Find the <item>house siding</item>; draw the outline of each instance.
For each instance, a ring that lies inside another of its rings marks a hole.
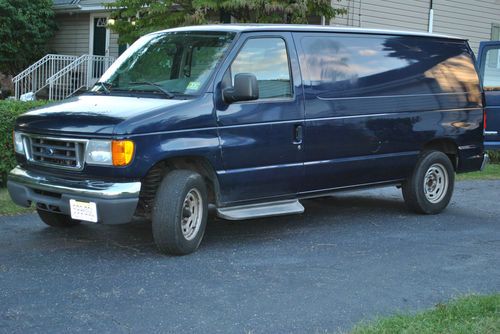
[[[408,0],[404,2],[395,0],[394,1],[384,0],[343,0],[339,3],[335,0],[332,2],[334,7],[348,8],[348,14],[338,17],[333,20],[332,24],[337,25],[343,25],[367,28],[409,30],[417,30],[415,31],[427,30],[429,3],[427,0]]]
[[[50,47],[52,51],[58,54],[73,55],[78,56],[89,53],[90,21],[90,13],[78,13],[76,14],[63,14],[57,15],[56,19],[58,26],[58,30],[55,36],[50,43]],[[110,56],[118,57],[119,50],[118,43],[118,35],[110,30],[109,51]],[[103,17],[108,14],[103,13]]]
[[[484,0],[480,1],[460,0],[434,0],[434,31],[440,33],[451,34],[463,37],[468,38],[472,48],[477,52],[480,41],[491,40],[491,34],[492,24],[500,24],[500,1],[496,0]]]
[[[422,31],[428,31],[430,0],[409,0],[405,1],[389,0],[342,0],[340,3],[334,0],[332,3],[334,7],[348,8],[349,13],[334,19],[330,24],[368,28],[407,30]],[[469,39],[471,47],[477,52],[480,41],[491,39],[491,33],[492,25],[500,24],[500,0],[433,0],[434,16],[433,32],[463,37]]]
[[[56,20],[58,26],[58,30],[49,45],[52,50],[58,54],[73,55],[77,56],[89,53],[89,23],[90,17],[88,13],[79,13],[71,15],[67,14],[57,15]]]
[[[118,34],[114,33],[111,30],[110,32],[109,51],[109,55],[111,56],[118,57],[119,55],[119,53]]]
[[[365,0],[361,2],[361,16],[360,18],[362,27],[389,29],[420,30],[427,30],[428,24],[428,1],[424,0],[406,0],[405,2],[397,1]]]

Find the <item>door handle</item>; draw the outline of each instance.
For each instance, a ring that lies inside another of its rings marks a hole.
[[[293,143],[296,144],[302,144],[303,138],[303,126],[298,124],[294,126],[294,139]]]

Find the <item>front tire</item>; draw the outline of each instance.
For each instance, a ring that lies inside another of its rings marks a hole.
[[[79,225],[80,221],[72,219],[70,216],[63,214],[56,213],[42,210],[37,208],[37,212],[41,220],[46,224],[52,227],[65,228],[69,227],[73,227]]]
[[[450,202],[454,187],[454,183],[455,175],[453,166],[448,156],[442,152],[438,151],[427,151],[420,157],[412,174],[402,186],[402,191],[405,202],[409,209],[415,212],[425,214],[436,214],[444,210]]]
[[[197,173],[187,170],[174,170],[167,174],[161,182],[156,195],[152,212],[152,230],[155,243],[158,249],[163,253],[178,255],[184,255],[194,252],[200,244],[203,237],[207,221],[208,205],[207,189],[202,176]]]

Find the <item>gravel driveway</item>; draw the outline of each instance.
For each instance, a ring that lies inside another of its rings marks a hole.
[[[338,194],[332,197],[303,201],[306,211],[303,215],[235,222],[211,219],[205,238],[197,253],[183,257],[168,257],[156,253],[148,224],[138,222],[120,226],[84,225],[66,231],[45,227],[35,215],[0,217],[0,333],[49,333],[91,331],[99,333],[159,332],[212,333],[311,333],[347,330],[358,321],[396,312],[424,309],[458,295],[471,292],[486,293],[500,290],[500,181],[458,182],[451,205],[444,213],[434,216],[414,215],[405,209],[399,190],[392,188]]]

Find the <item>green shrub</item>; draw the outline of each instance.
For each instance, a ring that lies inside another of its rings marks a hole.
[[[47,101],[40,101],[26,102],[7,100],[0,100],[0,186],[5,187],[8,172],[16,165],[14,152],[12,142],[12,134],[14,127],[16,118],[23,113],[35,107],[41,106],[47,103]]]
[[[490,163],[499,164],[500,164],[500,151],[488,151],[488,154],[490,159]]]

